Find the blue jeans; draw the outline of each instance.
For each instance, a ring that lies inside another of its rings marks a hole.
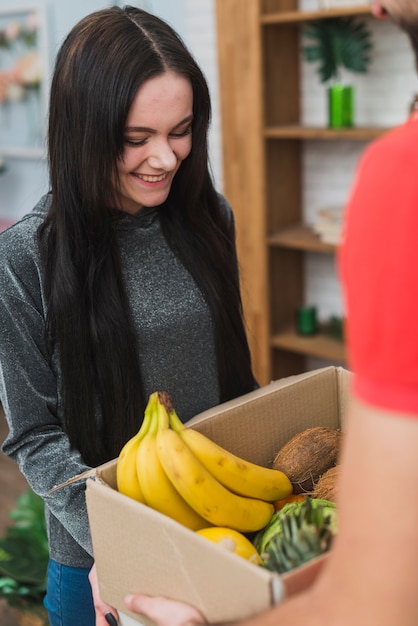
[[[51,559],[48,566],[47,579],[47,591],[44,604],[48,612],[50,626],[95,626],[95,614],[92,595],[91,588],[88,578],[89,568],[75,568],[62,565]]]

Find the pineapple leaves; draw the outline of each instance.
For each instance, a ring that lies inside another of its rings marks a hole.
[[[264,530],[259,532],[255,538],[254,543],[262,558],[262,567],[274,572],[283,573],[289,571],[328,551],[337,532],[337,514],[335,504],[326,500],[307,498],[302,502],[290,503],[274,514],[270,522]]]
[[[322,83],[332,79],[339,80],[339,70],[343,67],[353,72],[360,73],[366,72],[371,59],[370,53],[372,48],[371,35],[365,24],[357,21],[353,18],[329,18],[329,19],[314,21],[305,28],[303,35],[308,39],[313,40],[311,44],[303,47],[302,51],[305,59],[309,62],[320,63],[317,72]]]

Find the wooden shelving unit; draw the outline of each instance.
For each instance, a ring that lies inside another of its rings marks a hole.
[[[380,127],[370,128],[358,127],[347,129],[333,129],[321,127],[308,127],[294,124],[296,125],[285,125],[265,128],[263,134],[265,139],[289,139],[312,140],[324,139],[325,140],[353,140],[366,141],[374,139],[378,137],[388,129]]]
[[[310,227],[299,223],[282,229],[271,234],[267,238],[267,245],[271,247],[277,246],[278,247],[288,248],[305,251],[328,253],[334,253],[335,247],[332,245],[322,242],[318,236],[314,233]]]
[[[300,124],[300,27],[308,21],[338,16],[370,16],[370,5],[304,12],[298,11],[298,0],[216,0],[221,103],[225,194],[233,207],[236,219],[238,252],[241,269],[244,306],[256,377],[262,385],[281,377],[305,371],[307,357],[317,357],[345,364],[345,352],[343,342],[320,333],[310,338],[300,337],[295,330],[294,320],[296,308],[304,302],[304,256],[307,252],[334,254],[334,247],[323,243],[302,221],[301,160],[303,143],[312,139],[333,142],[342,140],[369,141],[386,132],[387,128],[361,127],[339,130],[322,127],[307,127]]]
[[[302,337],[296,334],[293,326],[284,329],[279,333],[271,337],[271,345],[275,348],[281,350],[298,353],[303,355],[310,354],[310,355],[328,359],[332,361],[344,361],[345,357],[344,346],[337,340],[322,333],[311,337]]]
[[[334,17],[347,16],[370,15],[370,5],[336,8],[332,8],[315,11],[306,11],[302,12],[297,10],[286,10],[286,9],[269,12],[268,2],[265,2],[264,12],[260,16],[260,23],[264,25],[271,24],[278,24],[304,22],[317,19],[324,19]],[[276,3],[285,6],[293,3],[289,2],[283,2],[281,3]]]

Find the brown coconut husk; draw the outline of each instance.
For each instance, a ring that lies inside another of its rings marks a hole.
[[[325,499],[336,503],[337,495],[337,483],[339,472],[339,464],[327,470],[319,479],[316,484],[312,493],[312,497],[317,498]]]
[[[319,426],[306,429],[293,437],[277,452],[273,462],[273,468],[286,474],[292,484],[294,494],[311,493],[320,477],[329,469],[337,464],[342,440],[341,430],[328,427]]]

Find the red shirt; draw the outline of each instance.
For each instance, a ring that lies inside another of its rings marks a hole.
[[[413,116],[408,122],[371,144],[362,157],[346,211],[345,232],[339,259],[347,316],[346,332],[349,367],[354,373],[354,393],[363,401],[388,409],[418,413],[418,117]]]

